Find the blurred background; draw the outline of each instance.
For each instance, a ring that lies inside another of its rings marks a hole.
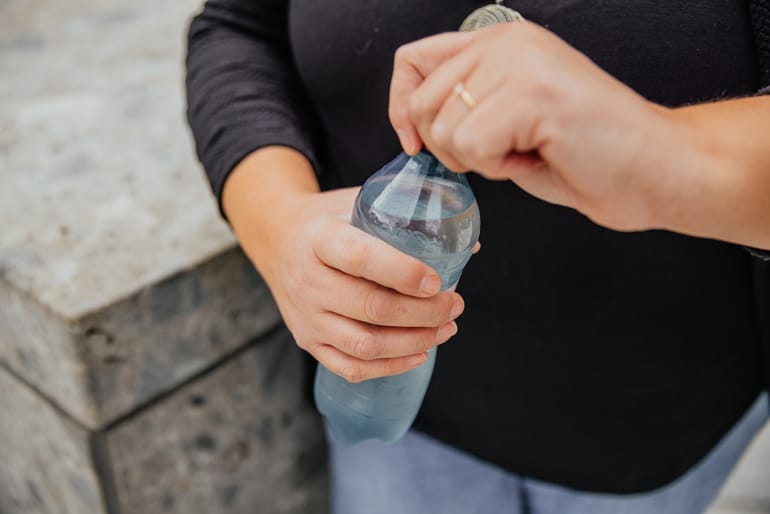
[[[184,43],[188,19],[200,6],[199,0],[135,1],[100,0],[0,0],[0,514],[313,513],[327,513],[326,450],[319,418],[306,400],[302,358],[284,328],[265,286],[238,249],[226,225],[220,219],[194,155],[184,117],[183,84]],[[709,514],[770,514],[770,430],[764,429]]]

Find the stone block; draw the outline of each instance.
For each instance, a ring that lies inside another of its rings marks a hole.
[[[278,315],[266,289],[235,246],[234,238],[220,217],[196,160],[184,120],[183,67],[184,30],[199,0],[152,1],[90,0],[32,0],[0,3],[0,167],[0,359],[88,428],[102,427],[210,365],[278,322]]]
[[[265,333],[280,322],[280,316],[265,285],[239,250],[230,250],[195,268],[182,271],[109,306],[75,320],[66,320],[45,308],[28,295],[0,282],[0,356],[13,369],[82,423],[91,428],[98,428],[127,413],[216,362],[248,341]]]
[[[159,402],[109,430],[105,436],[107,452],[112,465],[117,501],[121,514],[171,513],[188,514],[325,514],[328,503],[325,444],[321,423],[306,394],[306,360],[284,328],[266,340],[252,346],[210,373],[184,386]]]
[[[76,325],[58,316],[25,293],[11,286],[2,278],[0,269],[0,364],[4,363],[39,389],[49,392],[51,397],[58,399],[60,404],[80,420],[94,419],[95,415],[92,400],[87,390],[85,362],[80,357],[75,343],[77,330]]]
[[[302,357],[285,332],[274,332],[281,319],[268,290],[246,259],[219,214],[194,155],[184,118],[183,67],[185,27],[201,0],[71,0],[0,1],[0,308],[0,514],[255,513],[324,513],[326,509],[325,447],[319,421],[301,393]],[[271,334],[267,341],[250,343]]]
[[[88,432],[39,396],[4,368],[0,366],[0,432],[2,439],[0,446],[0,511],[4,514],[105,514],[100,486],[92,460]]]

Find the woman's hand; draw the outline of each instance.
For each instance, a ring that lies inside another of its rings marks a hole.
[[[600,224],[620,230],[635,230],[653,227],[662,207],[676,201],[678,192],[687,184],[688,177],[677,170],[676,182],[671,181],[671,155],[681,155],[688,143],[679,124],[672,120],[668,110],[648,102],[596,66],[593,62],[550,32],[534,24],[526,22],[494,26],[471,33],[449,33],[427,38],[400,48],[396,54],[390,100],[390,119],[406,152],[414,154],[423,144],[451,169],[457,171],[474,170],[491,179],[509,179],[528,192],[549,202],[576,208]],[[458,93],[463,87],[472,97],[463,99]]]
[[[330,370],[352,382],[404,372],[425,363],[427,350],[447,340],[457,332],[454,320],[463,309],[462,299],[455,293],[438,294],[440,279],[437,273],[426,265],[352,226],[349,221],[357,188],[313,195],[302,200],[288,217],[279,222],[282,227],[266,277],[286,323],[299,345]]]
[[[224,198],[226,211],[243,248],[270,287],[285,322],[299,346],[311,354],[328,369],[352,382],[405,372],[426,362],[426,350],[446,341],[457,332],[455,319],[464,309],[462,298],[454,292],[439,292],[440,278],[435,270],[349,224],[357,188],[320,193],[309,188],[305,191],[289,191],[285,183],[271,191],[270,180],[291,180],[291,170],[308,164],[301,157],[292,155],[290,149],[280,149],[289,159],[265,160],[251,167],[248,160],[227,180]],[[258,191],[262,199],[250,198],[250,191]],[[256,171],[262,171],[263,180],[255,183]],[[275,164],[283,169],[283,174],[273,173]]]

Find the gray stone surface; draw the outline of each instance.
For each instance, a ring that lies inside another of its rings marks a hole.
[[[264,334],[280,322],[280,316],[265,285],[239,250],[232,250],[193,270],[186,270],[149,289],[143,290],[121,303],[120,308],[109,309],[86,317],[79,323],[76,342],[86,365],[89,392],[96,409],[95,423],[100,424],[113,419],[160,393],[175,386],[223,356],[246,343],[248,339]]]
[[[187,378],[274,325],[280,319],[266,289],[240,253],[233,252],[234,240],[219,215],[194,157],[184,119],[182,84],[183,41],[187,19],[200,2],[191,0],[150,1],[78,0],[63,3],[52,0],[0,1],[0,169],[0,359],[89,428],[103,426]]]
[[[327,510],[326,458],[323,432],[317,415],[303,396],[303,357],[286,331],[282,329],[268,340],[258,343],[208,375],[174,392],[172,396],[114,428],[106,436],[110,459],[113,464],[118,502],[122,514],[170,513],[189,514],[324,514]]]
[[[76,321],[63,320],[15,288],[0,285],[0,358],[81,422],[92,428],[101,427],[178,384],[279,323],[280,317],[265,285],[239,250],[231,250],[194,269],[186,270],[115,304],[110,308],[86,316]]]
[[[138,1],[106,0],[6,0],[0,3],[0,152],[0,221],[0,267],[7,281],[66,319],[79,319],[180,271],[206,260],[232,246],[234,240],[217,214],[194,157],[184,119],[183,90],[183,42],[187,18],[201,2],[197,0]]]
[[[60,403],[68,407],[68,411],[79,414],[80,419],[93,419],[95,415],[92,402],[85,379],[87,371],[74,343],[76,330],[76,325],[57,316],[23,292],[11,287],[0,278],[0,361],[5,363],[42,389],[50,392],[51,396],[61,399]]]
[[[4,369],[0,367],[0,511],[4,514],[104,514],[101,491],[91,460],[88,434],[85,429],[68,419]]]

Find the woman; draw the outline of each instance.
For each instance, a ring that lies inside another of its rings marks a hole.
[[[348,449],[331,444],[335,513],[509,513],[702,512],[766,416],[751,256],[740,247],[691,234],[768,248],[770,243],[761,228],[764,202],[741,203],[747,190],[759,194],[765,182],[743,180],[729,197],[728,222],[717,230],[703,220],[723,219],[712,203],[703,206],[679,187],[699,182],[670,180],[675,174],[692,177],[705,161],[690,138],[714,119],[752,135],[750,170],[762,170],[760,131],[741,115],[664,108],[756,93],[758,82],[748,11],[744,3],[707,0],[694,12],[685,0],[661,2],[522,1],[511,4],[533,23],[487,29],[472,35],[450,34],[419,42],[392,57],[401,45],[456,28],[481,1],[422,2],[409,0],[343,2],[210,0],[191,26],[188,65],[189,116],[201,158],[225,213],[244,249],[266,281],[296,342],[332,371],[354,381],[405,371],[423,363],[426,349],[456,336],[443,348],[415,430],[392,448],[368,442]],[[484,250],[468,265],[457,293],[439,293],[436,272],[348,225],[357,185],[401,149],[387,118],[388,108],[404,148],[413,153],[423,143],[456,170],[474,168],[493,178],[512,178],[518,185],[469,176],[482,211]],[[638,231],[617,233],[553,202],[574,207],[609,228]],[[728,148],[730,157],[747,150],[741,138]],[[763,99],[740,110],[768,110]]]

